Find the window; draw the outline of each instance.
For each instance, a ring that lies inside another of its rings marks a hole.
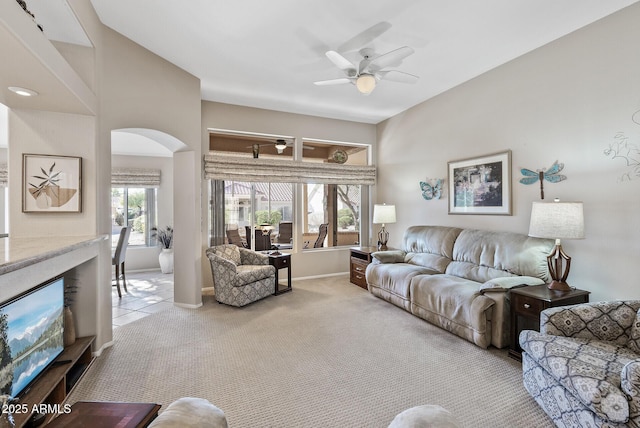
[[[287,143],[282,152],[272,153],[274,142],[260,143],[277,136],[252,134],[225,130],[210,132],[210,152],[204,156],[204,177],[211,180],[210,207],[210,245],[218,245],[231,240],[237,243],[243,238],[246,244],[261,240],[249,229],[259,227],[272,228],[273,243],[291,248],[296,237],[303,239],[295,246],[299,249],[359,245],[363,239],[361,232],[361,207],[368,202],[368,186],[375,183],[375,168],[371,163],[371,147],[365,144],[286,137],[277,137]],[[261,146],[252,152],[253,142]],[[296,219],[302,224],[294,224]],[[369,241],[365,233],[364,240]]]
[[[305,205],[304,228],[303,234],[304,238],[304,248],[331,247],[349,245],[360,245],[360,221],[361,185],[305,184]],[[326,236],[324,240],[318,243],[318,238],[321,238],[322,224],[326,230]]]
[[[129,246],[156,246],[151,237],[151,229],[156,223],[156,188],[112,187],[112,248],[117,245],[121,227],[131,226],[132,228],[129,240]]]
[[[272,243],[283,248],[292,248],[291,224],[293,219],[293,187],[291,183],[255,183],[231,181],[224,181],[224,201],[225,213],[224,217],[225,229],[238,229],[239,234],[247,243],[251,242],[251,234],[247,237],[247,232],[252,227],[259,228],[266,225],[272,226]]]

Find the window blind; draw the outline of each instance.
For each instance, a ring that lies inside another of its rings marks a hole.
[[[111,181],[112,186],[117,187],[157,187],[160,185],[161,171],[157,169],[125,168],[112,168]]]
[[[367,166],[330,163],[316,163],[295,161],[287,159],[265,159],[248,157],[205,154],[204,159],[204,170],[206,179],[218,180],[256,182],[309,183],[332,184],[348,184],[371,185],[375,184],[376,172],[375,166]]]

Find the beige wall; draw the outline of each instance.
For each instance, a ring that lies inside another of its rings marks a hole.
[[[291,136],[300,140],[306,138],[361,143],[375,146],[376,136],[376,125],[331,119],[218,103],[202,101],[202,141],[203,151],[207,151],[209,139],[207,129],[213,128],[278,135]],[[349,248],[302,251],[302,239],[298,239],[293,241],[298,246],[292,256],[292,276],[297,277],[318,276],[341,272],[347,272],[349,268]],[[206,266],[203,271],[203,282],[207,287],[212,285],[210,267]],[[298,212],[294,224],[302,224],[302,213]],[[297,186],[295,193],[299,199],[302,195],[302,186]],[[205,223],[207,218],[206,206],[203,204],[202,218]],[[208,244],[206,234],[203,237],[203,248]],[[363,217],[368,219],[368,211],[363,208]],[[203,191],[206,191],[207,182],[203,182]]]
[[[483,75],[378,125],[379,184],[376,189],[376,202],[396,203],[398,223],[388,226],[391,236],[390,245],[399,246],[405,227],[417,224],[448,225],[527,233],[532,201],[540,201],[539,185],[520,185],[520,168],[536,169],[547,168],[556,160],[564,163],[567,180],[557,184],[545,182],[545,202],[557,197],[564,201],[579,200],[585,202],[586,240],[563,241],[563,246],[573,261],[568,282],[573,286],[591,291],[591,301],[640,297],[635,264],[640,254],[640,224],[638,220],[640,179],[621,182],[618,178],[628,169],[622,159],[613,160],[603,154],[616,133],[622,131],[629,137],[629,142],[640,148],[640,125],[631,120],[632,114],[640,109],[640,57],[636,46],[640,36],[640,3],[624,10]],[[513,216],[447,215],[449,191],[439,200],[426,201],[422,198],[418,182],[427,178],[447,178],[447,161],[483,155],[508,149],[512,150]]]
[[[194,221],[193,214],[201,211],[200,189],[202,156],[200,133],[200,83],[198,79],[104,26],[102,32],[103,48],[101,57],[102,63],[102,90],[100,98],[101,122],[100,144],[110,146],[110,131],[124,128],[141,128],[159,131],[182,142],[181,156],[191,162],[176,162],[174,152],[174,190],[180,194],[180,204],[174,196],[173,216],[175,235],[174,245],[175,269],[174,273],[175,303],[194,308],[201,304],[201,266],[202,262],[200,221]],[[101,226],[107,229],[110,225],[110,219],[104,218]]]
[[[94,140],[96,122],[94,117],[71,114],[28,110],[19,110],[11,109],[9,113],[9,163],[11,167],[9,173],[10,186],[9,191],[9,230],[12,237],[80,236],[96,234],[96,181],[94,172],[96,159]],[[24,153],[82,157],[82,213],[22,213],[22,157]]]

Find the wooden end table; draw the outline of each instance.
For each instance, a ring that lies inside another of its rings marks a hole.
[[[371,262],[372,258],[371,254],[379,250],[374,246],[364,247],[360,247],[352,247],[350,250],[350,282],[362,288],[367,289],[367,285],[365,275],[366,268]]]
[[[558,291],[548,289],[546,284],[536,286],[527,286],[519,288],[511,289],[510,293],[511,337],[508,355],[521,362],[521,354],[522,350],[519,345],[519,335],[522,330],[532,330],[539,331],[540,321],[540,313],[545,309],[554,307],[570,305],[588,302],[590,292],[585,290],[573,289],[569,291]]]
[[[62,413],[45,426],[48,428],[63,427],[76,427],[109,428],[115,427],[124,428],[146,428],[157,416],[161,405],[153,403],[133,403],[111,402],[86,402],[80,401],[72,405],[69,413]]]
[[[291,269],[291,254],[268,254],[269,264],[275,267],[275,290],[274,295],[278,295],[292,290]],[[279,270],[285,268],[287,269],[287,287],[280,288],[279,279]]]

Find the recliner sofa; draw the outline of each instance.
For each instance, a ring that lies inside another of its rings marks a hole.
[[[427,321],[443,328],[484,348],[492,345],[498,348],[507,347],[509,338],[509,289],[517,286],[542,284],[550,280],[546,258],[554,246],[554,240],[529,237],[523,234],[439,226],[410,226],[403,235],[402,249],[374,252],[372,263],[366,268],[366,278],[369,292],[396,305]]]

